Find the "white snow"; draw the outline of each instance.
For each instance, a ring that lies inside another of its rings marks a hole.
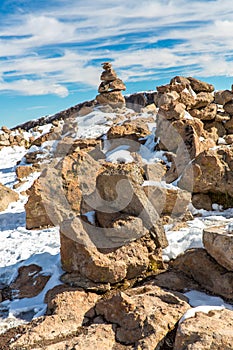
[[[231,304],[225,303],[223,299],[219,297],[208,295],[202,292],[194,290],[193,290],[183,294],[189,299],[189,303],[193,308],[187,311],[182,317],[179,322],[180,323],[184,321],[189,318],[194,317],[197,312],[202,312],[207,313],[212,310],[221,310],[226,308],[227,309],[233,310],[233,305]]]
[[[8,207],[4,212],[0,212],[0,283],[8,284],[16,278],[18,267],[33,264],[41,266],[43,274],[51,276],[44,290],[37,296],[30,299],[26,298],[0,302],[0,332],[8,328],[30,320],[34,317],[41,315],[45,312],[44,296],[47,291],[60,283],[59,278],[63,272],[61,268],[59,251],[60,251],[59,231],[58,227],[41,230],[26,230],[25,225],[25,212],[24,207],[27,197],[20,195],[19,200]],[[221,206],[213,205],[213,211],[197,210],[190,206],[194,215],[198,215],[195,219],[187,222],[187,226],[176,231],[173,230],[171,225],[166,225],[165,228],[169,244],[167,248],[163,250],[163,257],[165,261],[169,261],[190,248],[202,247],[202,237],[203,229],[216,224],[225,226],[232,224],[233,208],[223,211]],[[77,118],[78,127],[76,137],[83,138],[92,138],[101,137],[106,140],[105,134],[113,124],[117,116],[113,113],[105,113],[97,109],[85,116]],[[16,180],[15,169],[16,163],[21,160],[27,151],[24,147],[5,147],[0,152],[0,182],[12,189]],[[154,137],[155,123],[150,123],[152,133],[145,138],[145,144],[140,146],[139,153],[145,163],[155,163],[162,160],[169,165],[163,151],[155,151],[156,143]],[[191,291],[185,294],[189,299],[192,306],[206,310],[210,307],[220,308],[229,306],[220,298],[214,299],[209,295],[195,291]],[[128,145],[122,145],[109,151],[108,142],[104,141],[104,151],[107,161],[116,162],[122,161],[127,162],[134,161]],[[37,172],[29,176],[26,183],[21,185],[16,191],[19,193],[26,190],[41,173]],[[29,150],[46,150],[47,154],[56,146],[56,141],[48,142],[39,147],[34,147]],[[89,211],[86,215],[90,223],[95,224],[95,214]],[[174,188],[175,183],[168,185],[162,182],[158,184],[167,188]],[[51,125],[40,128],[42,133],[49,132]],[[123,114],[123,119],[127,117],[127,113],[132,113],[127,108]],[[153,182],[147,181],[143,185],[153,185]],[[28,139],[34,132],[27,134]],[[145,114],[148,118],[151,114]]]
[[[44,289],[38,296],[30,299],[26,298],[10,301],[8,300],[0,303],[0,333],[11,327],[30,320],[33,317],[37,317],[45,312],[46,306],[44,303],[44,297],[47,291],[60,283],[59,278],[62,273],[59,252],[60,248],[59,239],[59,231],[58,227],[41,230],[27,230],[25,227],[25,214],[24,205],[28,198],[21,195],[18,201],[10,204],[8,208],[4,211],[0,212],[0,238],[1,242],[0,249],[0,283],[8,285],[17,277],[18,267],[33,264],[40,265],[42,269],[41,273],[47,275],[52,275]],[[27,151],[22,147],[7,147],[0,150],[0,182],[12,188],[16,180],[15,171],[16,162],[20,160]],[[17,191],[24,191],[31,186],[40,173],[32,173],[27,179],[27,182],[19,187]]]

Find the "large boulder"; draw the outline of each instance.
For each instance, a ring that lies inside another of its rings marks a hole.
[[[222,226],[214,226],[208,228],[204,230],[203,235],[203,242],[204,246],[207,251],[218,263],[229,271],[233,271],[233,234],[229,232],[226,227]]]
[[[205,249],[192,249],[177,257],[172,264],[174,268],[186,274],[187,276],[192,278],[200,284],[203,288],[216,295],[222,296],[222,297],[233,300],[233,272],[230,272],[220,265],[209,255]]]
[[[96,306],[97,315],[102,315],[107,321],[116,325],[116,340],[125,344],[135,344],[137,349],[142,348],[152,350],[163,344],[163,340],[167,333],[173,329],[185,311],[189,310],[189,306],[180,295],[176,295],[171,292],[164,291],[158,287],[150,285],[127,290],[123,292],[118,291],[114,292],[109,296],[99,301]]]
[[[11,349],[34,349],[47,347],[51,344],[58,344],[62,341],[73,337],[84,322],[86,314],[92,309],[99,298],[98,294],[89,293],[65,286],[58,286],[49,291],[46,297],[46,301],[48,304],[48,316],[46,317],[39,318],[37,322],[33,322],[26,325],[23,332],[16,337],[15,341],[11,340],[11,343],[8,348]]]
[[[76,218],[69,222],[64,222],[61,228],[61,261],[64,270],[70,273],[77,272],[82,276],[96,283],[114,283],[119,282],[126,278],[129,279],[137,277],[143,274],[149,269],[153,254],[158,254],[155,243],[143,227],[141,232],[135,227],[129,226],[127,232],[123,228],[124,222],[118,220],[118,226],[111,228],[100,228],[86,224]],[[133,235],[130,243],[128,237],[125,237],[127,233]],[[136,234],[141,238],[135,239]],[[114,235],[116,239],[113,241]]]
[[[6,210],[10,203],[17,201],[19,198],[19,194],[14,191],[0,183],[0,212]]]
[[[233,325],[233,311],[225,309],[221,310],[214,310],[214,309],[207,312],[201,312],[203,311],[196,312],[195,316],[186,319],[179,324],[176,335],[174,347],[173,350],[204,350],[209,349],[214,350],[218,350],[222,349],[227,350],[231,350],[233,342],[233,335],[232,331]]]
[[[194,91],[197,93],[202,92],[213,92],[214,90],[214,86],[205,82],[192,77],[188,77],[187,79],[188,79],[193,90]]]

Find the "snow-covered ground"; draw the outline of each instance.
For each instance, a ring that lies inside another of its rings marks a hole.
[[[59,278],[63,272],[61,268],[59,250],[59,231],[58,227],[41,230],[26,230],[25,225],[25,212],[24,207],[27,197],[20,195],[19,200],[9,206],[7,210],[0,213],[0,284],[8,284],[15,279],[19,267],[25,265],[36,264],[42,267],[42,274],[51,276],[44,290],[36,297],[29,299],[25,298],[11,301],[0,302],[0,333],[8,328],[24,322],[28,319],[42,315],[45,311],[44,297],[47,291],[60,283]],[[233,221],[233,209],[223,210],[216,205],[214,211],[208,212],[203,210],[199,212],[191,208],[194,214],[201,214],[187,223],[186,227],[174,232],[169,224],[165,228],[169,243],[168,247],[163,250],[163,256],[166,261],[172,259],[189,248],[202,247],[202,233],[204,228],[213,225],[226,225]],[[105,134],[113,123],[114,115],[98,111],[91,113],[85,117],[77,118],[78,126],[78,137],[95,138]],[[11,188],[16,181],[15,170],[16,163],[22,159],[26,151],[24,147],[6,147],[0,151],[0,182]],[[203,306],[218,307],[232,307],[220,298],[213,298],[203,293],[192,291],[185,294],[190,300],[190,304],[195,307]],[[154,152],[154,135],[152,134],[140,148],[138,152],[146,163],[152,163],[161,159],[166,160],[163,156],[163,152]],[[128,146],[123,144],[109,151],[106,142],[104,152],[108,161],[115,162],[123,159],[127,162],[131,162],[132,158]],[[17,189],[19,193],[26,190],[40,174],[35,173],[27,178],[28,182]],[[155,124],[151,122],[150,129],[154,131]],[[41,132],[49,131],[48,125]],[[125,118],[130,111],[125,111]]]

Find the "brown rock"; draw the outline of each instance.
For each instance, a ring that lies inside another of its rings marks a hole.
[[[157,86],[156,88],[159,93],[163,93],[168,92],[175,91],[179,93],[185,89],[186,88],[186,84],[184,83],[180,83],[178,84],[174,83],[172,84],[168,84],[160,86]]]
[[[204,246],[207,251],[218,263],[229,271],[233,271],[233,234],[228,232],[226,228],[222,226],[213,226],[203,230],[203,242]]]
[[[186,274],[187,276],[192,278],[196,281],[205,289],[216,295],[218,295],[228,299],[233,299],[233,272],[230,272],[221,266],[203,249],[192,249],[177,257],[173,263],[173,267],[178,270]]]
[[[30,165],[19,165],[18,167],[17,165],[16,171],[16,175],[18,180],[21,180],[26,178],[31,174],[34,172],[39,171],[39,167]]]
[[[212,93],[204,92],[199,92],[196,96],[194,107],[195,108],[203,108],[205,107],[214,101],[214,97]]]
[[[107,321],[118,325],[116,332],[116,339],[120,342],[127,344],[135,344],[137,348],[142,347],[151,350],[156,348],[169,331],[175,327],[175,325],[185,311],[189,310],[189,305],[177,295],[164,291],[157,286],[145,286],[127,290],[124,292],[115,292],[107,298],[101,300],[97,303],[96,308],[97,315],[103,315]]]
[[[90,350],[101,349],[101,350],[118,349],[115,339],[115,334],[113,330],[111,325],[101,324],[93,324],[87,328],[83,328],[76,332],[76,336],[72,336],[71,339],[58,341],[54,344],[46,346],[46,350],[66,350],[70,349],[75,350],[82,350],[86,349]],[[123,346],[118,350],[131,349]],[[34,348],[34,350],[44,350],[44,348]]]
[[[119,211],[126,214],[140,217],[142,220],[145,227],[156,236],[158,246],[165,247],[167,243],[166,237],[164,232],[159,225],[159,216],[153,206],[148,199],[141,186],[140,186],[144,181],[140,168],[132,163],[130,164],[106,164],[103,169],[99,174],[96,181],[96,186],[97,190],[104,201],[99,201],[101,209],[105,207],[105,212],[108,212],[108,207],[114,208],[114,212]]]
[[[204,350],[209,349],[214,350],[218,350],[222,349],[227,350],[232,350],[233,338],[232,332],[233,322],[233,312],[229,310],[225,309],[223,310],[212,310],[207,313],[199,312],[195,314],[195,317],[189,318],[179,324],[176,335],[174,350]]]
[[[25,203],[26,219],[26,228],[31,229],[50,226],[54,226],[54,223],[50,217],[47,211],[46,202],[46,197],[48,197],[48,204],[50,199],[49,190],[46,186],[46,181],[44,177],[40,177],[34,182],[32,186],[28,191],[29,196],[26,205]]]
[[[205,193],[209,191],[215,191],[220,186],[223,177],[225,173],[225,167],[220,160],[218,156],[214,150],[208,150],[210,151],[205,151],[199,154],[193,162],[192,164],[188,165],[183,174],[179,182],[179,187],[187,190],[192,187],[194,193]]]
[[[225,129],[227,130],[228,134],[233,134],[233,115],[230,120],[227,121],[224,125]]]
[[[159,162],[156,163],[148,164],[147,164],[143,166],[143,169],[145,173],[145,176],[146,180],[155,181],[161,181],[164,176],[165,175],[167,170],[166,167],[166,166]]]
[[[74,335],[82,325],[85,315],[92,309],[99,297],[99,296],[93,293],[88,293],[65,286],[58,286],[53,290],[49,291],[47,295],[48,308],[51,315],[44,318],[39,319],[37,323],[32,323],[26,326],[23,334],[14,342],[10,345],[10,349],[36,349],[36,347],[43,347],[55,342],[55,344],[64,339],[65,340],[70,338],[72,339]]]
[[[16,192],[5,186],[0,183],[0,212],[6,210],[9,204],[18,200],[19,199],[19,195]]]
[[[228,134],[230,135],[226,135],[224,138],[227,144],[229,145],[233,144],[233,134]]]
[[[207,195],[209,194],[200,193],[196,193],[198,194],[193,194],[192,198],[192,202],[193,206],[197,209],[204,209],[209,211],[212,210],[212,203],[211,198]]]
[[[214,90],[214,86],[212,85],[197,79],[192,77],[188,77],[187,79],[188,79],[192,88],[196,93],[203,92],[213,92]]]
[[[164,118],[169,120],[174,119],[180,119],[184,117],[185,113],[185,105],[176,101],[172,101],[171,103],[167,104],[161,105],[158,112],[158,115],[163,117]]]
[[[159,107],[163,105],[168,105],[172,103],[173,102],[178,100],[180,96],[177,91],[172,91],[170,92],[165,92],[161,94],[161,93],[158,94],[157,99],[157,106]]]
[[[175,271],[170,269],[170,270],[164,272],[157,275],[158,276],[153,276],[153,280],[145,283],[147,284],[151,284],[170,290],[181,292],[187,292],[187,290],[197,290],[200,288],[197,282],[194,281],[194,280],[183,273],[179,271]]]
[[[149,254],[146,240],[141,238],[118,248],[114,248],[114,246],[110,239],[106,244],[107,238],[105,237],[101,240],[100,235],[104,236],[105,232],[102,229],[94,228],[93,235],[98,235],[99,243],[98,249],[93,244],[90,239],[91,235],[89,231],[89,236],[85,241],[85,245],[81,243],[81,238],[84,240],[79,223],[78,223],[76,217],[72,222],[64,224],[61,228],[61,258],[63,269],[68,272],[76,271],[86,278],[97,283],[114,283],[122,281],[125,278],[134,278],[140,275],[148,269],[149,263]],[[87,235],[86,226],[83,233]],[[118,242],[115,246],[120,246]],[[75,240],[75,234],[77,238]],[[156,248],[154,244],[154,249]]]
[[[34,264],[32,264],[32,265],[20,267],[18,271],[18,275],[16,279],[13,283],[11,283],[9,287],[12,292],[12,295],[14,299],[21,298],[31,298],[37,296],[44,288],[46,284],[50,278],[50,276],[46,276],[40,273],[42,269],[41,267]]]
[[[125,104],[125,100],[121,92],[117,91],[110,91],[112,92],[108,92],[102,93],[96,96],[96,98],[97,102],[101,105],[109,105],[113,107],[117,107],[122,108]]]
[[[191,196],[189,192],[180,189],[175,187],[171,188],[162,185],[162,187],[160,183],[156,184],[152,184],[148,186],[143,187],[146,194],[158,213],[160,214],[176,216],[183,214],[187,209],[187,207],[190,202]]]
[[[208,136],[214,138],[214,139],[216,143],[216,135],[218,140],[218,137],[224,137],[222,136],[226,135],[226,130],[223,123],[219,121],[214,120],[214,121],[205,122],[205,126],[204,124],[205,130],[209,131],[208,132]],[[214,134],[214,137],[213,136]]]
[[[147,123],[135,120],[130,122],[126,122],[121,125],[112,126],[107,133],[107,138],[111,140],[111,139],[122,138],[126,138],[137,142],[140,138],[144,138],[146,136],[150,134],[150,132]],[[138,147],[140,147],[140,144],[138,144]]]
[[[186,87],[188,88],[190,86],[190,82],[188,78],[181,76],[176,76],[170,80],[170,84],[174,84],[179,83],[177,84],[182,84]]]
[[[224,90],[218,90],[220,91],[215,91],[214,94],[214,102],[219,105],[223,105],[224,104],[224,100],[222,95],[223,91]]]
[[[205,121],[206,120],[211,120],[215,118],[217,113],[217,105],[213,103],[212,103],[201,109],[193,109],[188,112],[192,115],[192,117],[198,118]]]
[[[229,113],[232,117],[233,113],[233,101],[231,100],[230,102],[226,103],[223,107],[225,112]]]
[[[4,133],[10,134],[11,132],[11,130],[6,126],[2,126],[1,129]]]
[[[194,107],[196,103],[195,99],[189,92],[183,91],[180,93],[180,97],[179,101],[183,104],[185,105],[188,110],[194,108]]]

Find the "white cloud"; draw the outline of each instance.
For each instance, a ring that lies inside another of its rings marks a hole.
[[[147,79],[158,71],[165,76],[172,70],[177,71],[178,66],[181,75],[187,72],[207,76],[224,75],[233,76],[232,63],[229,58],[233,50],[233,5],[229,5],[229,0],[202,1],[194,0],[190,2],[183,0],[143,0],[135,6],[135,0],[122,1],[124,0],[112,1],[98,0],[93,4],[93,0],[77,1],[75,5],[73,0],[58,0],[47,4],[46,10],[42,8],[37,8],[29,13],[20,8],[20,2],[16,14],[5,18],[1,16],[0,29],[0,57],[8,58],[1,61],[0,70],[1,81],[0,90],[15,91],[26,95],[54,93],[60,96],[65,96],[69,93],[66,84],[73,83],[97,87],[101,68],[96,62],[100,60],[111,59],[122,78],[132,81]],[[174,40],[173,45],[166,45],[166,40]],[[161,47],[161,41],[165,42],[165,47]]]

